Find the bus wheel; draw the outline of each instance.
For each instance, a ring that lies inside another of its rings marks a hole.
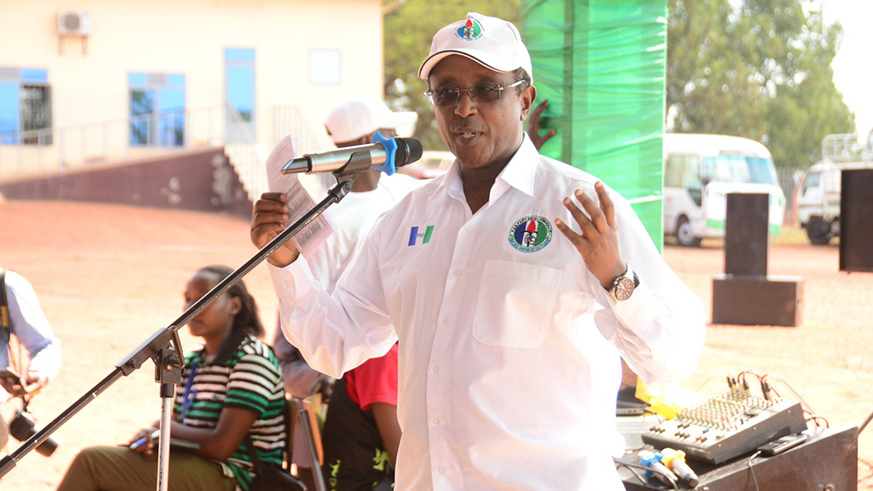
[[[820,218],[816,217],[810,220],[806,227],[807,236],[812,244],[817,245],[827,245],[831,238],[830,229],[830,225]]]
[[[687,217],[681,216],[678,220],[676,231],[676,237],[681,245],[687,247],[695,247],[699,246],[701,242],[701,238],[693,236],[693,233],[690,222]]]

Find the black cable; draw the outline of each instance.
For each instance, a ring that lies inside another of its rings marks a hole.
[[[629,469],[635,468],[644,470],[651,473],[656,474],[664,475],[666,477],[664,473],[658,471],[658,470],[647,467],[641,465],[624,462],[615,461],[616,465],[621,465],[626,467]],[[671,484],[671,485],[674,490],[678,491],[678,487],[671,479],[667,479]],[[643,481],[644,483],[648,485],[648,481]]]
[[[647,481],[641,476],[636,472],[632,466],[628,465],[624,464],[626,463],[616,461],[615,464],[618,466],[622,466],[627,468],[643,485],[647,485]]]

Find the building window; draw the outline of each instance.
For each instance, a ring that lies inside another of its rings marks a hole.
[[[184,74],[129,73],[130,107],[130,145],[135,146],[158,146],[162,147],[183,146],[185,133],[185,83]]]
[[[0,143],[7,144],[47,145],[52,143],[51,98],[51,90],[47,80],[47,70],[37,69],[0,68]]]
[[[224,52],[225,66],[225,99],[227,103],[226,114],[226,138],[228,142],[244,142],[255,139],[256,132],[255,123],[256,119],[255,110],[255,50],[250,48],[225,48]]]

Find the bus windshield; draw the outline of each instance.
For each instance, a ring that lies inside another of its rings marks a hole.
[[[723,155],[715,157],[703,158],[703,176],[707,181],[712,182],[757,183],[778,186],[778,178],[772,160],[768,158],[755,157],[738,155]]]

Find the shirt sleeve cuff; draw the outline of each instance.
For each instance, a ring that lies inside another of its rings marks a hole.
[[[301,258],[289,265],[281,268],[268,263],[268,268],[275,292],[282,303],[289,304],[292,308],[296,302],[296,299],[301,297],[312,290],[314,280],[305,260]]]
[[[643,334],[639,330],[644,330],[647,326],[651,325],[659,309],[659,305],[655,297],[642,278],[640,278],[640,283],[634,290],[630,298],[622,302],[618,302],[609,294],[606,295],[610,306],[621,324],[637,334]]]

